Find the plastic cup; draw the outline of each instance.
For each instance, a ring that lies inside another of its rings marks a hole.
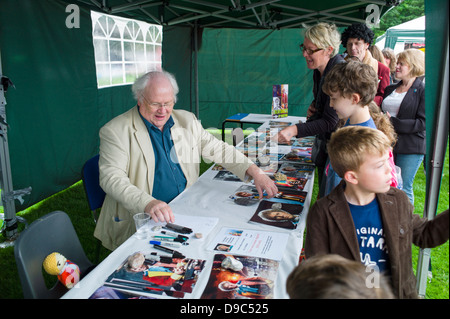
[[[133,218],[135,222],[136,230],[136,237],[139,239],[145,239],[149,236],[150,230],[149,224],[150,218],[149,214],[143,213],[139,213],[135,215],[134,214]]]

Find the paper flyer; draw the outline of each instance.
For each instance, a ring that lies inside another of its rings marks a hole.
[[[248,256],[268,258],[275,260],[281,260],[288,240],[289,234],[285,233],[269,232],[257,230],[235,229],[236,228],[223,227],[218,233],[208,247],[209,250],[230,254],[236,254]]]
[[[174,214],[175,218],[175,224],[186,227],[190,228],[194,231],[190,234],[187,234],[188,237],[192,237],[196,233],[203,233],[203,238],[195,240],[203,240],[209,233],[215,227],[219,220],[217,217],[210,217],[196,216],[188,215]],[[160,222],[156,223],[154,220],[150,220],[149,227],[152,228],[155,226],[159,226],[163,227],[166,223],[164,222]]]

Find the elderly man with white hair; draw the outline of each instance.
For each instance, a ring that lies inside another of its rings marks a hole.
[[[106,195],[94,234],[106,248],[114,250],[135,232],[133,215],[144,212],[150,215],[154,221],[176,222],[169,202],[198,180],[201,157],[222,165],[243,180],[252,179],[261,197],[265,193],[269,198],[274,196],[278,190],[272,180],[250,160],[232,146],[219,140],[205,130],[195,116],[190,112],[183,110],[174,110],[174,106],[177,101],[178,85],[173,75],[165,71],[153,71],[145,74],[136,80],[132,88],[137,105],[109,122],[100,129],[100,184]]]

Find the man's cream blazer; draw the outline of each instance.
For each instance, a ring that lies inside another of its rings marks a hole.
[[[107,249],[114,250],[135,232],[133,215],[142,212],[148,203],[153,200],[152,194],[153,188],[159,186],[154,184],[155,161],[152,144],[147,128],[139,114],[137,106],[113,119],[100,129],[100,157],[99,161],[100,177],[100,185],[107,194],[93,235],[98,238]],[[187,180],[187,188],[198,180],[201,157],[222,165],[243,180],[246,180],[246,170],[254,163],[232,146],[219,140],[204,129],[193,113],[182,110],[174,110],[172,114],[174,124],[171,130],[171,134],[174,144],[174,149],[170,153],[175,155]]]

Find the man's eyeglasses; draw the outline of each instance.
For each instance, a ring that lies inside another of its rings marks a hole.
[[[305,48],[304,44],[303,43],[299,45],[300,49],[302,52],[302,53],[306,52],[309,55],[311,55],[321,50],[324,50],[321,48],[315,49],[313,50]]]
[[[153,102],[152,103],[147,100],[143,94],[142,97],[145,101],[151,108],[158,109],[163,107],[167,109],[170,108],[172,108],[174,105],[175,104],[174,101],[167,102],[163,103],[159,103]]]

